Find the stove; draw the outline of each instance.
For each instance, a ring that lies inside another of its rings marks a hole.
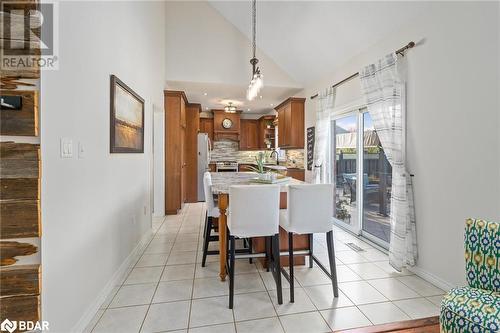
[[[238,172],[238,162],[234,161],[220,161],[216,162],[216,172]]]

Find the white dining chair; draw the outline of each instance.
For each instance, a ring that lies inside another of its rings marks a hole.
[[[278,303],[282,304],[281,270],[280,263],[279,236],[279,210],[280,188],[276,185],[234,185],[229,188],[229,205],[227,213],[228,217],[227,222],[229,245],[227,268],[229,277],[229,308],[233,309],[235,270],[235,259],[262,257],[267,257],[267,264],[271,269],[276,285],[277,291]],[[266,244],[270,244],[271,249],[269,252],[266,245],[266,253],[255,253],[241,254],[237,253],[235,246],[235,237],[239,238],[266,237]]]
[[[212,236],[211,233],[214,226],[214,218],[218,218],[220,214],[217,206],[215,203],[211,187],[212,185],[211,175],[210,172],[205,172],[203,178],[204,191],[205,197],[206,207],[206,211],[204,231],[203,255],[202,260],[202,267],[205,267],[207,255],[215,255],[220,254],[218,250],[209,251],[208,248],[210,242],[219,240],[219,236]]]
[[[287,209],[280,210],[280,226],[288,233],[289,249],[289,274],[282,270],[290,285],[290,301],[294,303],[294,295],[293,234],[308,234],[310,246],[308,253],[311,267],[313,261],[330,277],[332,284],[334,296],[338,298],[338,286],[336,270],[333,235],[333,226],[332,221],[334,198],[334,190],[332,184],[302,184],[288,186],[287,205]],[[320,261],[315,258],[313,250],[313,233],[326,233],[330,271],[327,270]]]

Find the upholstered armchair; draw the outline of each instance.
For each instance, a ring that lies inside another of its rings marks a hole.
[[[466,278],[469,286],[454,288],[449,291],[442,301],[441,306],[440,320],[441,332],[452,333],[473,333],[500,332],[500,223],[476,219],[467,219],[465,233],[465,248]]]

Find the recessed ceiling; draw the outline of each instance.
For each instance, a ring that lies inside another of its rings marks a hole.
[[[383,2],[359,1],[257,1],[257,46],[296,81],[304,86],[326,76],[355,56],[402,26],[409,24],[431,5],[430,2],[417,1]],[[251,1],[208,1],[212,6],[248,38],[251,36]],[[401,40],[402,46],[409,41]]]
[[[222,109],[230,102],[245,114],[265,114],[273,111],[274,107],[289,97],[294,95],[300,90],[299,88],[277,87],[264,87],[261,92],[262,98],[258,97],[252,101],[246,101],[246,86],[241,85],[221,84],[193,82],[177,81],[167,81],[167,89],[174,90],[181,90],[185,92],[189,102],[201,104],[204,111],[208,109]]]

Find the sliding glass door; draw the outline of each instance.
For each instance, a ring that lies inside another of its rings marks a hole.
[[[336,157],[332,164],[334,169],[332,175],[332,179],[335,183],[335,195],[334,216],[336,221],[340,224],[354,232],[359,228],[359,221],[357,195],[356,178],[358,166],[357,149],[357,142],[358,120],[356,114],[352,114],[337,119],[332,122],[333,135],[332,136],[332,141],[333,150],[331,156]]]
[[[385,153],[381,145],[377,134],[373,127],[372,121],[369,113],[366,112],[361,115],[363,118],[363,134],[364,138],[362,155],[363,161],[363,214],[362,233],[369,238],[383,244],[388,244],[390,239],[390,201],[392,168],[386,157]]]
[[[332,173],[335,186],[335,202],[334,219],[336,224],[353,232],[364,236],[384,247],[388,248],[390,237],[390,212],[391,178],[392,170],[381,145],[370,116],[366,109],[360,109],[338,117],[332,121],[332,155]]]

